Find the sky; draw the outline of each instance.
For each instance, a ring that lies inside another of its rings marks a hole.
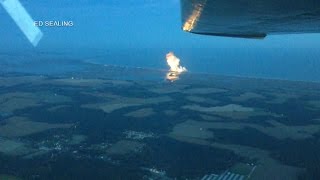
[[[204,72],[222,74],[279,78],[299,80],[320,80],[319,61],[320,34],[280,35],[269,36],[263,40],[244,39],[204,36],[187,33],[181,30],[180,4],[179,0],[128,0],[124,1],[114,0],[69,0],[41,1],[19,0],[34,19],[38,21],[73,21],[74,25],[70,27],[40,27],[44,35],[36,48],[32,46],[1,6],[0,9],[0,52],[11,51],[25,52],[30,51],[62,51],[71,49],[80,53],[94,53],[93,49],[99,49],[107,53],[106,58],[94,61],[109,64],[128,64],[132,66],[146,67],[165,68],[162,59],[167,51],[175,51],[187,68],[195,72]]]

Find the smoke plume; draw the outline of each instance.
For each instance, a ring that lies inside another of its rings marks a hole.
[[[166,55],[167,63],[170,68],[170,71],[179,73],[187,71],[188,70],[184,67],[180,66],[180,59],[175,56],[173,52],[171,52]]]
[[[179,79],[179,75],[183,72],[186,72],[187,70],[186,68],[181,66],[180,63],[180,59],[175,56],[173,52],[171,52],[166,55],[166,57],[167,63],[170,68],[170,69],[166,76],[166,79],[173,82],[174,81],[178,79]]]

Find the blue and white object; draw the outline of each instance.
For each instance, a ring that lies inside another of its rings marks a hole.
[[[34,25],[34,21],[32,18],[18,0],[0,0],[0,3],[7,12],[12,18],[17,25],[21,30],[33,46],[37,46],[43,35],[41,31],[38,27]]]

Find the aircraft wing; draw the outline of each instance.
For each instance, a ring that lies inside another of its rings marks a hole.
[[[180,0],[181,4],[182,29],[187,32],[206,35],[221,36],[247,38],[263,38],[270,34],[287,34],[310,33],[320,33],[320,0]]]

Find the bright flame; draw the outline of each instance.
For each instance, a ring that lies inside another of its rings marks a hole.
[[[184,67],[180,66],[180,59],[175,56],[173,52],[171,52],[166,55],[167,62],[170,68],[170,71],[179,73],[187,71],[188,70]]]
[[[170,69],[168,73],[167,74],[166,78],[171,81],[174,81],[178,79],[180,74],[183,72],[185,72],[188,70],[184,67],[180,66],[180,59],[175,56],[173,52],[171,52],[166,55],[167,64],[169,65]]]
[[[189,17],[185,23],[183,27],[183,30],[189,32],[193,30],[197,23],[202,13],[202,12],[207,0],[205,0],[202,5],[201,3],[197,4],[192,12],[192,13]]]
[[[166,79],[172,82],[179,79],[179,77],[180,73],[172,72],[168,72],[166,75]]]

